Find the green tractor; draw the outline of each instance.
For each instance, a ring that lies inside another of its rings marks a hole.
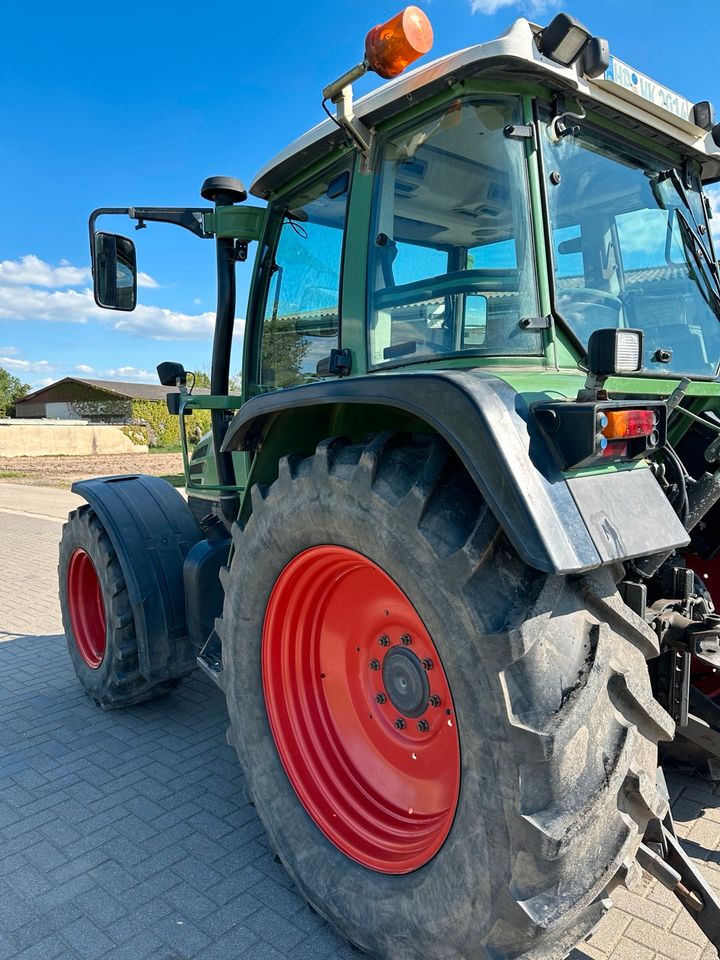
[[[564,13],[543,28],[521,18],[502,36],[399,76],[433,41],[427,17],[412,6],[367,35],[364,60],[323,91],[327,118],[262,169],[250,189],[266,206],[249,206],[240,181],[212,176],[201,188],[207,207],[97,209],[89,219],[95,298],[110,310],[135,308],[137,267],[133,242],[95,228],[101,213],[175,224],[216,243],[218,288],[210,396],[195,395],[180,363],[159,365],[172,414],[209,408],[213,430],[186,459],[187,501],[161,479],[135,475],[81,481],[72,488],[87,500],[64,527],[60,556],[60,591],[69,651],[82,686],[100,707],[126,707],[175,688],[198,664],[223,690],[246,786],[276,851],[308,903],[354,945],[386,960],[549,960],[563,957],[599,924],[617,883],[629,883],[643,867],[676,893],[717,948],[720,943],[720,906],[677,842],[658,758],[659,742],[703,762],[712,775],[720,755],[720,624],[711,599],[720,600],[720,285],[704,185],[720,179],[720,131],[708,102],[692,104],[611,56],[607,42]],[[257,243],[245,333],[241,396],[228,395],[236,268]],[[353,105],[351,83],[367,70],[392,81]]]

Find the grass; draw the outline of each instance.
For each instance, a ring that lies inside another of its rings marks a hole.
[[[169,483],[175,487],[185,487],[185,474],[169,474],[167,475],[161,475],[160,478],[165,480]]]
[[[23,478],[28,476],[27,472],[11,471],[0,471],[0,479],[4,479]]]
[[[182,446],[179,441],[176,443],[160,446],[154,446],[149,448],[149,452],[154,454],[175,453],[182,453]]]

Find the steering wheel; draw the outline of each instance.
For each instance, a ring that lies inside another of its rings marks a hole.
[[[563,290],[560,294],[560,298],[564,298],[569,303],[585,303],[598,304],[612,308],[619,312],[622,308],[622,303],[618,296],[602,289],[586,287],[570,288]]]

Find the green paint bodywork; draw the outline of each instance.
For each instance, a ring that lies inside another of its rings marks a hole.
[[[232,238],[247,241],[257,241],[262,233],[267,208],[248,206],[219,206],[213,211],[203,214],[203,224],[205,232],[214,235],[219,238]]]
[[[235,454],[238,483],[235,489],[243,493],[241,512],[249,511],[248,478],[251,468],[253,481],[268,483],[276,477],[279,458],[290,453],[310,454],[319,440],[332,435],[345,435],[357,440],[376,430],[429,430],[428,425],[399,410],[371,405],[347,405],[330,403],[326,406],[289,410],[277,420],[251,465],[246,454]],[[184,405],[206,409],[236,409],[255,393],[256,345],[252,332],[261,322],[264,306],[262,262],[270,253],[281,220],[272,210],[282,208],[283,198],[351,153],[348,147],[336,148],[269,197],[269,208],[226,207],[205,215],[206,229],[218,235],[259,241],[250,290],[243,362],[244,397],[190,397]],[[385,366],[373,376],[391,376],[398,370],[408,373],[439,369],[485,368],[514,389],[527,401],[573,399],[585,382],[578,352],[561,329],[553,323],[543,333],[543,355],[536,357],[454,357]],[[367,269],[375,176],[371,170],[378,150],[370,158],[370,173],[356,156],[351,186],[342,265],[340,346],[351,351],[353,377],[368,373],[366,329],[367,299]],[[378,140],[391,131],[462,96],[503,93],[520,97],[525,124],[533,122],[535,100],[548,105],[549,93],[541,87],[528,81],[478,80],[451,83],[442,93],[412,105],[378,128]],[[539,144],[526,140],[526,153],[540,313],[552,318],[551,285],[552,266],[545,236]],[[668,398],[680,381],[680,377],[638,376],[608,379],[606,387],[611,397]],[[193,458],[193,465],[202,462],[202,471],[190,477],[187,448],[184,455],[189,494],[210,498],[223,488],[218,483],[210,444],[205,458]],[[709,409],[720,410],[720,381],[696,379],[688,385],[686,404],[695,415]],[[680,155],[641,138],[634,131],[630,134],[637,143],[678,165]],[[675,416],[671,423],[669,438],[675,443],[692,423],[691,417]],[[566,474],[613,472],[646,467],[643,462],[605,466]],[[588,112],[596,124],[614,132],[622,130],[618,123]]]

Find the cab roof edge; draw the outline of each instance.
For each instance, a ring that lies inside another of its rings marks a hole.
[[[525,18],[518,18],[499,37],[448,54],[385,83],[362,97],[354,105],[355,117],[370,127],[398,113],[408,105],[408,98],[417,101],[429,98],[451,80],[463,80],[482,70],[484,64],[489,70],[496,62],[499,75],[506,72],[508,64],[523,65],[540,78],[544,77],[560,87],[612,107],[625,116],[643,119],[678,141],[681,146],[699,157],[714,161],[715,170],[708,174],[708,179],[720,177],[720,150],[709,133],[658,107],[652,109],[650,103],[619,89],[601,77],[592,79],[583,74],[578,62],[566,67],[541,54],[534,39],[544,28]],[[252,195],[265,199],[291,178],[344,142],[344,135],[334,120],[325,119],[286,147],[258,172],[250,188]]]

